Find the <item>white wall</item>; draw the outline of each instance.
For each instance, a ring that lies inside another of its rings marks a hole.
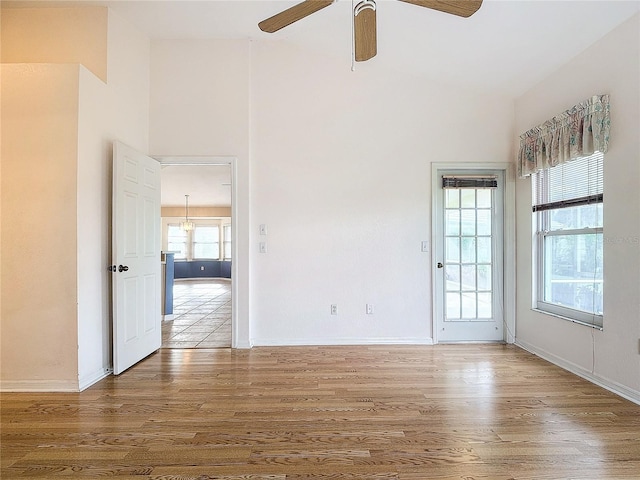
[[[261,43],[254,47],[252,121],[252,297],[252,341],[256,344],[315,344],[404,342],[429,344],[432,340],[430,255],[420,251],[421,240],[431,240],[431,162],[506,162],[510,159],[513,112],[513,104],[509,99],[480,95],[376,67],[374,62],[358,65],[354,73],[344,61],[312,54],[281,43]],[[257,243],[266,239],[257,235],[257,224],[268,224],[268,254],[257,254]],[[365,304],[373,303],[375,315],[365,315]],[[330,304],[338,304],[338,316],[330,316]]]
[[[79,8],[3,8],[1,21],[2,43],[2,63],[81,63],[105,82],[107,78],[107,49],[108,11],[106,7]]]
[[[531,191],[529,179],[519,180],[517,184],[517,244],[518,258],[517,339],[520,344],[573,371],[640,401],[640,188],[640,137],[637,132],[640,121],[640,16],[636,15],[592,46],[516,101],[516,129],[519,134],[595,94],[610,93],[612,123],[610,148],[605,156],[604,183],[604,330],[600,331],[532,311],[532,249]]]
[[[100,7],[72,9],[19,9],[15,12],[3,9],[3,25],[11,34],[3,33],[3,51],[13,52],[12,61],[18,61],[17,52],[22,52],[26,60],[32,59],[30,49],[40,50],[39,44],[27,38],[42,26],[42,18],[75,31],[61,37],[61,46],[51,46],[52,61],[62,61],[64,65],[21,64],[3,65],[2,102],[3,173],[6,186],[2,194],[3,273],[2,294],[2,389],[75,390],[86,387],[107,373],[111,362],[110,275],[106,269],[111,257],[110,247],[112,143],[116,138],[146,153],[148,146],[149,75],[149,40],[106,9]],[[83,50],[71,48],[69,37],[80,43],[86,33],[102,32],[104,44],[109,46],[108,59],[106,49],[88,50],[94,56],[87,63],[108,66],[108,85],[77,62],[84,61]],[[55,44],[58,37],[51,33],[47,42]]]
[[[78,247],[77,251],[78,307],[77,329],[78,333],[78,376],[81,386],[87,385],[104,375],[110,366],[109,331],[109,318],[110,312],[109,297],[110,275],[104,267],[110,263],[108,255],[110,229],[106,223],[109,217],[110,203],[109,195],[110,163],[108,159],[111,149],[104,135],[110,116],[108,86],[81,66],[80,70],[79,101],[77,180],[77,229]]]
[[[245,40],[164,40],[151,42],[151,60],[150,153],[155,156],[235,156],[235,199],[233,207],[235,217],[234,234],[237,259],[233,266],[234,298],[234,307],[238,320],[233,337],[236,347],[249,347],[249,265],[250,187],[249,183],[250,153],[249,131],[250,125],[250,107],[251,44]]]
[[[86,387],[105,374],[111,365],[111,275],[106,268],[111,262],[112,145],[114,140],[119,140],[142,152],[148,151],[149,82],[150,40],[109,10],[108,21],[108,83],[104,83],[85,70],[81,69],[78,146],[78,298],[79,378],[80,388]]]
[[[364,64],[354,74],[347,63],[293,48],[286,43],[233,41],[152,41],[152,66],[150,151],[156,155],[233,155],[239,158],[238,224],[241,262],[249,262],[250,283],[239,285],[241,300],[250,302],[250,309],[240,315],[241,345],[266,344],[400,342],[429,342],[431,338],[430,270],[429,255],[420,252],[420,240],[430,239],[430,162],[502,162],[510,160],[514,103],[507,99],[473,94],[393,72],[381,71]],[[366,302],[375,304],[376,312],[373,317],[363,315]],[[258,242],[267,240],[268,254],[257,254]],[[339,304],[339,317],[329,317],[329,304]],[[258,236],[258,224],[268,224],[268,237]]]
[[[148,151],[149,127],[149,82],[150,40],[109,10],[108,21],[108,56],[107,85],[85,71],[80,86],[80,107],[78,167],[78,286],[79,381],[82,388],[91,384],[105,374],[111,365],[111,275],[106,268],[111,262],[111,218],[112,146],[114,140],[119,140],[142,152]]]
[[[77,289],[76,266],[77,234],[76,192],[79,66],[75,65],[27,64],[3,65],[2,70],[2,246],[1,377],[2,389],[53,390],[77,390]]]
[[[240,346],[267,344],[399,342],[429,342],[431,338],[430,272],[429,255],[420,252],[420,240],[430,239],[430,162],[505,162],[510,158],[513,105],[507,98],[485,97],[364,65],[353,74],[348,64],[275,42],[211,41],[165,41],[152,41],[152,70],[150,151],[156,155],[237,155],[240,217],[236,219],[240,246],[239,261],[244,262],[238,294],[250,309],[239,314]],[[376,314],[368,318],[363,313],[367,302],[375,304]],[[267,240],[268,254],[257,254],[258,242]],[[339,317],[329,317],[329,304],[339,304]],[[268,237],[258,236],[258,224],[268,224]]]

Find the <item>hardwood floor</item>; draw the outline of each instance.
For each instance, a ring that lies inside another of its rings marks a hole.
[[[79,394],[41,393],[5,393],[1,395],[1,475],[2,479],[75,477],[90,478],[112,475],[134,479],[244,479],[275,480],[312,479],[492,479],[640,479],[640,407],[510,345],[444,345],[435,346],[310,347],[256,348],[249,350],[162,350],[118,377],[110,377]]]

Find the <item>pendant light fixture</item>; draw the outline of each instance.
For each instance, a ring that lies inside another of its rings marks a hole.
[[[190,221],[188,217],[188,202],[189,194],[185,195],[185,219],[181,224],[181,229],[186,232],[190,231],[194,229],[194,222]]]

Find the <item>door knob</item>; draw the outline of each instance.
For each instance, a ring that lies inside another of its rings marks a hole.
[[[119,272],[123,272],[123,271],[125,272],[129,270],[129,267],[127,266],[119,265],[118,270]]]
[[[439,269],[443,268],[443,263],[439,262],[437,264],[437,268],[439,268]]]

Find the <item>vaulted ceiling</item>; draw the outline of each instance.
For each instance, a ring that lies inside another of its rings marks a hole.
[[[364,64],[357,64],[355,68],[368,68],[369,63],[425,76],[430,80],[481,90],[499,92],[509,96],[519,96],[598,39],[640,10],[640,0],[485,0],[479,11],[469,18],[463,18],[393,0],[377,0],[378,55]],[[351,68],[352,48],[351,0],[342,0],[275,33],[263,33],[257,23],[299,2],[290,0],[217,0],[131,1],[127,0],[58,2],[50,0],[42,2],[4,0],[2,5],[82,4],[107,5],[153,39],[246,38],[262,41],[281,40],[291,42],[310,51],[344,58],[345,68]]]
[[[358,69],[386,68],[421,76],[430,81],[516,98],[596,41],[640,10],[640,0],[485,0],[479,11],[469,18],[463,18],[393,0],[377,0],[377,31],[378,53],[372,60],[354,65]],[[258,27],[259,22],[299,2],[294,0],[208,0],[138,1],[120,0],[60,1],[3,0],[3,7],[74,5],[106,5],[152,39],[252,39],[256,41],[286,41],[315,54],[329,55],[343,60],[346,69],[352,68],[352,0],[342,0],[273,34],[262,32]],[[229,205],[230,187],[229,169],[198,167],[164,167],[163,205],[184,205],[184,194],[190,194],[190,205]]]

